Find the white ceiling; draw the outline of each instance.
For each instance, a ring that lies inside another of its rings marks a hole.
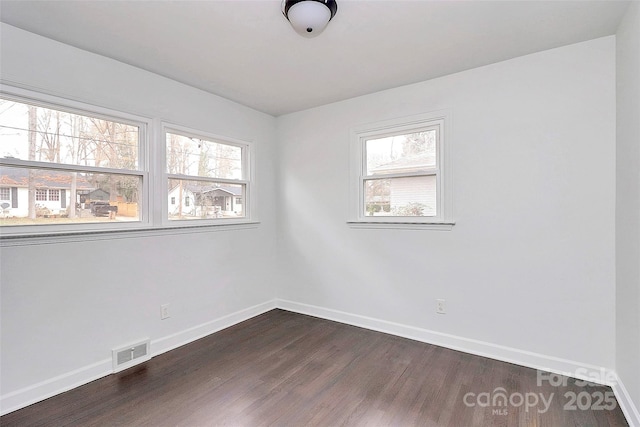
[[[296,34],[282,15],[280,0],[234,1],[15,1],[1,0],[0,20],[13,26],[139,67],[238,102],[275,116],[361,95],[437,77],[539,51],[613,34],[629,3],[625,1],[482,1],[423,0],[405,1],[338,0],[338,12],[323,34],[311,40]]]

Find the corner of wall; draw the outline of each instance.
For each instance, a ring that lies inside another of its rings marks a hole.
[[[640,62],[640,3],[633,1],[630,5],[618,28],[616,35],[616,114],[616,270],[616,369],[620,379],[620,393],[629,409],[627,415],[635,425],[640,425],[640,323],[640,146]]]

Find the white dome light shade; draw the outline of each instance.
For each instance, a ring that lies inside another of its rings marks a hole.
[[[321,0],[305,0],[294,2],[285,2],[283,12],[297,33],[308,38],[315,37],[321,33],[335,14],[337,7],[335,0],[331,0],[331,2],[325,2]],[[333,11],[327,3],[332,3]]]

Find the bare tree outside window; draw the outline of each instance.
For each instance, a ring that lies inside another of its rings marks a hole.
[[[26,160],[30,166],[21,171],[20,165],[2,166],[0,174],[3,184],[15,188],[13,206],[0,220],[0,225],[24,225],[27,218],[34,224],[57,222],[90,222],[101,221],[89,207],[92,202],[106,202],[111,206],[102,208],[116,212],[119,204],[137,204],[139,200],[140,176],[109,173],[88,173],[83,167],[134,171],[138,169],[138,154],[140,135],[138,126],[120,122],[7,99],[0,99],[0,136],[2,140],[0,158],[9,159],[4,163],[11,163],[12,159]],[[36,202],[35,191],[36,185],[57,193],[59,199]],[[111,219],[138,220],[139,215],[136,208],[126,209],[126,215],[111,215]],[[65,169],[50,168],[45,181],[37,171],[46,171],[48,164],[59,165]],[[44,217],[40,214],[46,211],[51,212]],[[21,204],[23,194],[27,195]]]

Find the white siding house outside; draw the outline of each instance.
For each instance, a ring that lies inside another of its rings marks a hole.
[[[27,217],[29,213],[28,208],[29,204],[27,187],[1,187],[0,193],[4,196],[0,200],[0,207],[2,207],[2,217],[6,218],[15,217]],[[70,202],[70,192],[66,189],[63,188],[59,189],[36,189],[36,207],[39,212],[47,212],[47,215],[65,215]],[[9,197],[4,197],[8,190]]]
[[[71,180],[68,174],[54,171],[40,171],[33,176],[34,181],[35,195],[36,216],[57,216],[66,215],[68,208],[71,203]],[[0,200],[1,214],[3,218],[25,218],[29,216],[29,189],[28,185],[29,173],[26,169],[5,167],[0,170]],[[78,192],[92,189],[89,183],[80,177],[76,178],[76,188]]]
[[[387,179],[386,191],[382,194],[378,194],[368,199],[369,201],[382,207],[371,214],[378,216],[437,216],[437,178],[434,174],[424,176],[398,177]],[[435,153],[425,152],[419,154],[399,159],[379,166],[371,170],[371,176],[385,180],[385,175],[399,173],[412,172],[419,169],[425,164],[436,164]]]
[[[184,185],[186,186],[177,185],[168,192],[168,210],[170,219],[207,218],[240,217],[244,216],[242,187],[230,185],[214,185],[206,186]]]
[[[435,176],[420,176],[422,177],[400,178],[390,180],[390,209],[392,214],[413,205],[419,205],[423,206],[423,216],[435,216],[437,211],[436,200],[436,180]]]

